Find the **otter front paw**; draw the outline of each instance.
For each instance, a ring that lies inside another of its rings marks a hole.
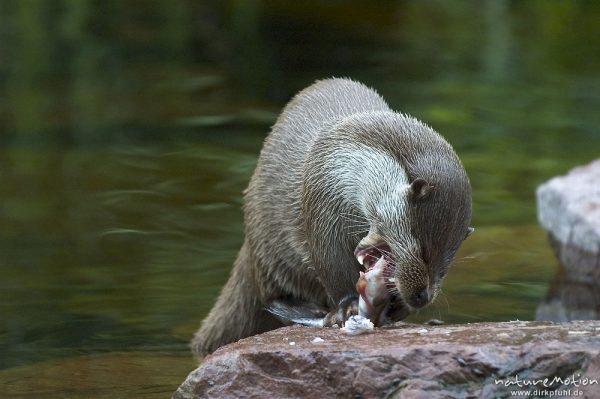
[[[408,316],[410,312],[408,307],[401,299],[396,296],[395,295],[385,309],[384,313],[387,323],[382,323],[384,324],[391,323],[402,320]]]
[[[333,310],[326,315],[324,319],[324,327],[330,327],[334,325],[338,325],[339,327],[343,327],[345,322],[352,316],[358,315],[359,308],[358,305],[359,301],[358,296],[354,295],[348,295],[348,296],[339,301],[337,308]]]

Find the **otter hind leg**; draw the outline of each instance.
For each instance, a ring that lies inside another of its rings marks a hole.
[[[254,280],[247,246],[245,242],[234,264],[232,272],[218,299],[192,340],[191,345],[192,351],[201,356],[212,352],[219,347],[246,337],[281,327],[283,324],[266,311],[258,296],[259,291]]]

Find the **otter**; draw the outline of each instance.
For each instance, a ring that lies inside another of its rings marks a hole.
[[[298,93],[284,108],[265,141],[254,173],[245,194],[244,211],[245,239],[228,280],[216,302],[192,340],[192,350],[200,355],[212,352],[218,347],[245,337],[280,327],[284,324],[265,308],[274,300],[307,302],[339,313],[343,319],[356,311],[357,293],[355,287],[361,271],[370,268],[384,255],[387,261],[386,277],[392,286],[387,319],[399,320],[415,309],[421,308],[434,301],[458,248],[470,232],[471,206],[471,186],[467,175],[452,146],[431,128],[413,117],[392,111],[379,93],[351,79],[333,78],[319,81]]]

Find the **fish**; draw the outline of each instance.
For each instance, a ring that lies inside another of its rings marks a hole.
[[[377,326],[383,325],[387,320],[385,310],[391,299],[388,287],[388,283],[385,278],[386,272],[389,262],[386,255],[382,255],[366,272],[361,271],[356,286],[357,291],[359,294],[358,315],[370,320]]]
[[[384,324],[388,321],[387,311],[392,301],[385,278],[387,268],[390,262],[386,255],[382,255],[377,261],[368,265],[366,271],[360,271],[356,287],[358,295],[358,314],[348,327],[348,333],[354,335]],[[286,325],[297,324],[318,328],[331,327],[335,325],[346,327],[347,322],[342,326],[341,316],[334,311],[329,312],[324,308],[313,303],[284,299],[272,300],[265,309]]]

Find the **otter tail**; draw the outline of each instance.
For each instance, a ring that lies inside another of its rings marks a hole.
[[[212,309],[193,338],[191,344],[192,351],[199,355],[204,355],[212,352],[221,346],[249,336],[277,328],[283,325],[267,312],[259,298],[259,289],[253,276],[248,247],[245,242],[233,266],[232,274],[223,289]]]

